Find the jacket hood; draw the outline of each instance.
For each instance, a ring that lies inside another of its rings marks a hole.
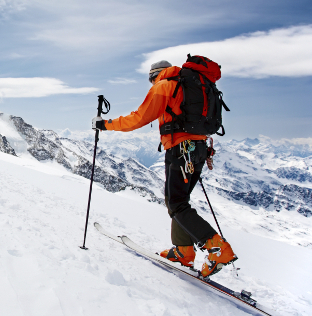
[[[160,72],[155,81],[155,83],[159,83],[158,82],[169,77],[178,76],[181,69],[181,68],[176,66],[172,66],[165,69]]]

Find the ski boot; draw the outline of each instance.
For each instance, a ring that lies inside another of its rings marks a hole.
[[[238,259],[234,253],[229,243],[224,240],[219,234],[215,234],[212,238],[208,239],[202,249],[207,249],[209,254],[205,257],[205,261],[202,267],[201,273],[204,278],[208,276],[212,275],[220,271],[224,265],[228,265]]]
[[[193,268],[194,266],[195,255],[194,247],[192,246],[175,246],[170,249],[165,250],[160,253],[160,257],[161,256],[173,262],[180,262],[182,265]]]

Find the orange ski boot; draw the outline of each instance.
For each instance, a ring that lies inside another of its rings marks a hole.
[[[207,241],[203,247],[203,249],[207,249],[209,254],[205,258],[205,262],[202,267],[201,273],[203,277],[209,276],[214,274],[220,271],[224,265],[228,265],[238,259],[234,253],[229,243],[224,240],[220,235],[216,234],[211,238],[207,240]]]
[[[161,256],[173,262],[179,262],[183,265],[189,267],[193,267],[196,253],[195,255],[194,247],[192,246],[175,246],[170,249],[165,250],[160,253],[160,257]]]

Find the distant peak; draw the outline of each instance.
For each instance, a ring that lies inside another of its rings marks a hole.
[[[72,132],[68,129],[70,128],[67,128],[63,130],[59,133],[61,137],[69,138],[72,134]]]
[[[252,146],[254,146],[260,144],[260,143],[259,139],[256,138],[254,139],[247,138],[242,141],[247,145]]]

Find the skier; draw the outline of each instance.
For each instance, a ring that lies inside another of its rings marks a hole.
[[[208,251],[201,272],[204,277],[214,274],[221,270],[222,266],[230,263],[237,259],[229,243],[224,240],[211,226],[208,222],[203,219],[189,203],[190,195],[198,180],[205,162],[208,157],[206,141],[207,135],[198,135],[182,132],[171,134],[161,135],[161,142],[166,151],[165,158],[165,171],[166,175],[165,188],[165,201],[169,214],[172,219],[171,230],[172,248],[162,251],[159,255],[173,262],[179,262],[186,267],[193,267],[195,258],[194,244]],[[178,89],[177,94],[173,97],[177,84],[175,80],[165,80],[171,77],[178,76],[181,68],[171,65],[168,61],[162,60],[151,65],[151,69],[149,73],[149,81],[153,84],[144,101],[137,110],[124,117],[122,116],[113,120],[103,120],[100,116],[92,119],[92,128],[103,131],[110,130],[127,132],[140,128],[157,119],[160,127],[173,119],[166,110],[168,104],[178,115],[183,97],[182,87]],[[184,168],[183,164],[187,164],[187,173]]]

